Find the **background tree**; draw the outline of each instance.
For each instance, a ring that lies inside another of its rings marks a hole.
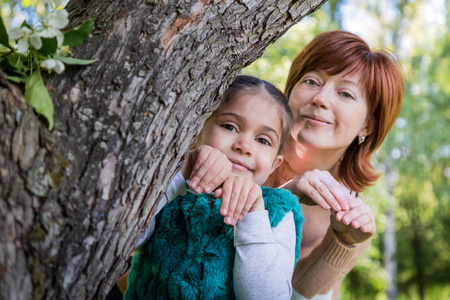
[[[282,38],[265,50],[264,55],[243,71],[270,80],[276,80],[279,87],[283,89],[289,67],[299,50],[318,33],[334,29],[348,30],[361,36],[374,48],[386,48],[396,52],[403,66],[406,82],[406,92],[400,117],[375,158],[376,167],[386,175],[364,193],[376,216],[377,233],[365,254],[344,281],[341,291],[341,299],[386,299],[388,291],[399,299],[450,299],[448,280],[450,273],[450,256],[445,249],[449,249],[450,171],[450,137],[444,128],[449,128],[450,114],[450,89],[446,82],[450,76],[449,1],[434,0],[430,1],[417,0],[411,1],[381,1],[331,0],[320,9],[287,32]],[[386,248],[392,249],[389,258],[394,273],[390,275],[384,268],[383,257],[387,254]],[[396,238],[395,244],[385,244],[393,238],[385,238],[386,228],[392,228]]]
[[[324,0],[287,1],[139,1],[121,0],[83,1],[71,0],[67,6],[71,21],[69,27],[77,26],[87,19],[98,18],[91,38],[73,50],[76,57],[88,59],[99,58],[93,66],[69,68],[63,75],[46,77],[46,85],[55,104],[54,129],[49,131],[43,119],[25,105],[20,91],[0,75],[0,292],[1,299],[83,299],[102,298],[127,265],[127,258],[149,220],[158,198],[165,189],[178,164],[206,118],[218,104],[219,97],[237,73],[261,54],[264,48],[282,35],[288,28],[321,5]]]

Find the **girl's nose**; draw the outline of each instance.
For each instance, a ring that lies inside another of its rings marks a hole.
[[[237,139],[235,139],[237,140],[233,143],[232,148],[234,151],[238,152],[243,155],[251,155],[252,153],[251,145],[250,144],[248,140],[248,138],[242,137]]]

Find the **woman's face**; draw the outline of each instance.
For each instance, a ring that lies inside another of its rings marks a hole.
[[[341,74],[330,76],[320,70],[306,73],[294,87],[290,95],[289,104],[292,109],[294,116],[294,125],[291,131],[292,138],[306,147],[310,147],[320,150],[337,150],[342,155],[355,138],[359,135],[367,135],[370,133],[367,127],[368,109],[365,92],[359,83],[359,76],[355,75],[342,76]]]

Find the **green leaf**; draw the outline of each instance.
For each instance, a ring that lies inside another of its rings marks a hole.
[[[39,114],[44,116],[48,120],[50,131],[53,127],[53,119],[54,109],[53,105],[52,100],[44,84],[41,76],[39,70],[37,70],[26,80],[25,87],[25,93],[24,95],[26,103],[31,105],[35,110]]]
[[[22,83],[26,82],[26,79],[21,77],[13,76],[7,76],[7,79],[14,82],[18,83]]]
[[[56,37],[48,38],[42,38],[44,37],[41,38],[42,42],[42,47],[38,50],[41,54],[45,56],[54,54],[56,52],[57,48],[57,39]]]
[[[9,48],[11,48],[11,46],[9,44],[9,37],[7,33],[5,25],[4,25],[2,17],[0,15],[0,44],[1,44]]]
[[[56,59],[66,64],[73,65],[88,65],[93,63],[99,59],[90,60],[78,59],[69,57],[65,57],[55,56],[54,59]]]
[[[16,52],[11,54],[6,57],[8,62],[10,65],[12,67],[18,70],[22,70],[26,69],[24,65],[23,66],[22,58],[21,54],[20,54]],[[2,60],[2,64],[3,62],[5,60]]]
[[[77,27],[71,30],[64,32],[64,40],[63,45],[66,45],[70,47],[73,47],[82,43],[83,43],[94,28],[95,18],[94,18],[84,22],[84,23]]]
[[[8,55],[8,57],[1,59],[0,60],[0,66],[7,72],[15,72],[19,70],[13,66],[15,65],[11,64],[11,63],[8,58],[10,57]]]

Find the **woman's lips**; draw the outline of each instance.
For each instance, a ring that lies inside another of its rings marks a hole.
[[[322,118],[318,117],[319,116],[309,115],[305,115],[301,117],[308,123],[312,124],[313,125],[318,125],[322,126],[327,125],[331,125],[331,123]]]

